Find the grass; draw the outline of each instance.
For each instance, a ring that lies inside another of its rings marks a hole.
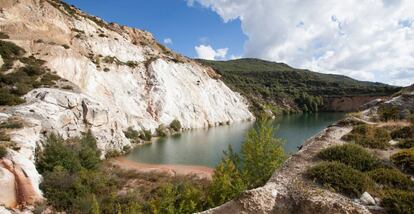
[[[414,174],[414,148],[410,148],[412,149],[407,149],[399,152],[391,156],[391,158],[390,158],[393,164],[394,164],[398,167],[403,171],[407,173]]]
[[[309,169],[306,174],[309,178],[313,180],[317,183],[323,186],[335,191],[354,198],[356,197],[359,198],[363,192],[367,191],[373,187],[374,185],[373,181],[366,175],[360,171],[356,170],[351,167],[339,162],[323,162]]]
[[[7,154],[8,153],[7,150],[4,146],[0,145],[0,159],[4,158]]]
[[[18,129],[23,128],[23,122],[19,120],[11,118],[8,119],[8,120],[1,123],[0,124],[0,129]]]
[[[414,139],[412,138],[408,139],[405,139],[400,141],[397,145],[399,148],[407,149],[412,148],[414,147]]]
[[[403,127],[398,129],[391,132],[391,135],[393,139],[403,139],[414,138],[414,126],[409,126],[407,127]]]
[[[369,152],[362,147],[354,144],[346,144],[344,145],[335,146],[322,150],[318,155],[319,158],[326,161],[336,161],[347,165],[355,169],[362,171],[368,171],[379,168],[383,165],[379,159]]]
[[[387,129],[379,127],[372,125],[362,124],[364,125],[359,125],[355,126],[353,130],[349,134],[344,136],[343,139],[346,141],[350,142],[354,142],[357,144],[367,148],[378,149],[385,149],[389,147],[389,141],[392,139],[390,135],[387,130]]]

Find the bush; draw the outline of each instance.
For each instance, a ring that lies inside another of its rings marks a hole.
[[[414,127],[410,126],[412,127],[404,127],[391,132],[391,135],[393,139],[403,139],[414,138]]]
[[[4,130],[0,130],[0,141],[10,141],[10,137]]]
[[[391,159],[392,163],[399,167],[402,171],[413,174],[414,172],[414,148],[410,149],[409,149],[401,151],[391,156]]]
[[[382,164],[380,160],[360,146],[353,144],[347,144],[343,145],[335,146],[322,150],[318,155],[318,157],[326,161],[335,161],[340,162],[360,171],[367,171],[375,169],[382,166]]]
[[[385,121],[394,120],[398,120],[399,118],[400,112],[398,108],[393,106],[381,106],[378,110],[378,115],[379,113],[380,120]]]
[[[362,193],[368,190],[373,187],[373,181],[367,176],[365,174],[346,165],[338,162],[323,162],[309,169],[306,173],[309,178],[313,180],[319,184],[332,189],[350,197],[360,197]]]
[[[157,136],[162,137],[166,137],[167,135],[167,131],[165,126],[161,124],[156,130],[156,132]]]
[[[210,187],[210,195],[209,202],[212,207],[218,206],[236,197],[246,190],[247,187],[242,174],[239,171],[237,167],[231,159],[227,158],[219,163],[216,167],[214,172],[213,177],[212,183]]]
[[[177,132],[181,130],[182,128],[182,126],[179,120],[173,120],[170,124],[170,128]]]
[[[152,137],[152,134],[150,130],[142,130],[140,134],[140,138],[145,141],[151,141]]]
[[[64,140],[60,137],[56,136],[55,134],[51,134],[46,140],[46,144],[42,152],[39,153],[36,162],[37,168],[40,173],[47,172],[53,172],[54,168],[58,167],[71,173],[79,171],[81,168],[81,164],[78,158],[76,153],[69,146],[65,144]]]
[[[109,151],[105,154],[105,158],[108,159],[118,157],[122,155],[122,153],[120,151],[116,150],[111,150]]]
[[[396,145],[400,148],[406,149],[413,148],[414,146],[414,138],[412,138],[408,139],[402,140]]]
[[[411,180],[409,176],[406,175],[395,169],[390,169],[380,168],[375,170],[368,172],[368,174],[371,178],[374,181],[378,184],[382,185],[386,188],[396,188],[404,190],[414,190],[414,181]]]
[[[21,104],[25,102],[24,99],[21,98],[17,96],[10,93],[7,89],[1,88],[0,89],[0,105],[5,105],[12,106]]]
[[[410,214],[414,213],[414,192],[403,191],[399,190],[391,190],[386,192],[384,197],[382,201],[382,205],[388,213],[399,214]]]
[[[359,125],[354,127],[350,134],[346,135],[343,140],[349,141],[347,142],[352,141],[359,145],[363,146],[364,147],[376,149],[385,149],[390,146],[389,141],[391,140],[391,136],[385,128],[379,128],[372,125],[369,125],[365,124],[363,125]]]
[[[15,120],[11,118],[8,119],[8,120],[1,123],[0,124],[0,129],[18,129],[23,128],[23,122],[18,120]]]
[[[0,145],[0,159],[4,158],[7,154],[7,150],[4,146]]]
[[[125,136],[129,139],[130,139],[132,143],[137,143],[139,142],[140,134],[139,132],[135,130],[131,127],[130,127],[125,131],[124,132]]]

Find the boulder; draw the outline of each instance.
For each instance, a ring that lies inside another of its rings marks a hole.
[[[376,201],[375,200],[368,192],[365,192],[361,195],[360,200],[364,205],[376,205]]]

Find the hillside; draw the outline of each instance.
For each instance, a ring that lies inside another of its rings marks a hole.
[[[398,91],[400,88],[380,83],[376,83],[360,81],[341,75],[324,74],[310,71],[292,68],[286,64],[246,58],[242,59],[226,61],[219,61],[197,60],[200,62],[211,67],[221,75],[221,79],[232,89],[239,92],[249,99],[252,104],[253,111],[259,112],[267,108],[274,111],[282,110],[293,111],[301,110],[308,111],[328,110],[329,98],[342,97],[371,97],[386,96]]]

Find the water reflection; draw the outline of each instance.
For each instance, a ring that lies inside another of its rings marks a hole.
[[[236,152],[240,151],[241,145],[248,130],[254,126],[254,122],[247,122],[225,126],[206,129],[202,129],[185,132],[178,135],[158,140],[156,143],[145,145],[136,148],[126,157],[130,160],[144,163],[163,164],[203,165],[213,167],[220,161],[222,155],[222,151],[226,150],[230,143]],[[345,115],[337,113],[320,113],[318,114],[304,114],[286,115],[278,119],[273,121],[274,125],[279,127],[275,134],[286,142],[284,146],[287,152],[293,152],[297,151],[297,146],[301,145],[305,140],[314,135],[330,124],[342,118]]]

